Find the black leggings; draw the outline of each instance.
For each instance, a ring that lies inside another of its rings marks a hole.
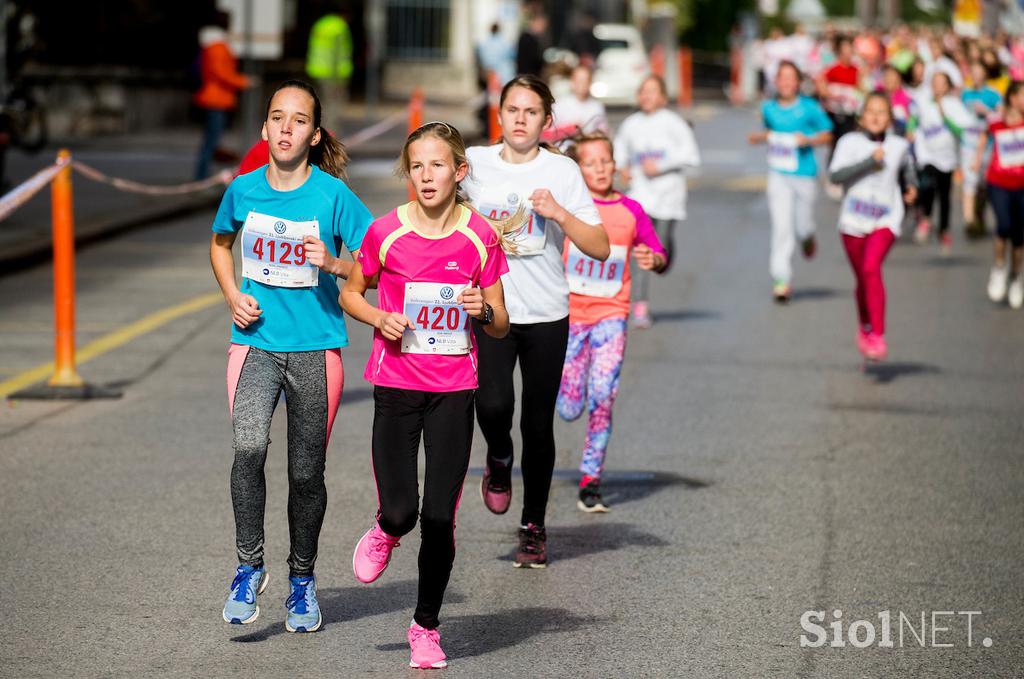
[[[950,215],[950,199],[952,172],[944,172],[928,164],[921,172],[919,181],[918,198],[918,206],[925,217],[931,218],[935,198],[938,197],[939,205],[939,224],[938,229],[939,235],[948,232]]]
[[[374,415],[372,441],[373,466],[379,499],[378,524],[385,533],[397,537],[409,533],[415,527],[419,510],[421,541],[418,559],[419,577],[418,597],[414,620],[424,628],[433,629],[439,626],[438,616],[455,558],[455,517],[469,463],[473,429],[473,390],[443,393],[408,390],[377,386],[374,390]],[[423,439],[426,461],[422,511],[419,507],[417,464],[421,433]]]
[[[568,317],[556,321],[530,324],[512,324],[508,336],[500,340],[488,336],[479,325],[474,322],[474,329],[479,349],[479,386],[476,399],[477,418],[488,446],[487,457],[489,466],[510,468],[513,461],[513,447],[511,435],[515,405],[513,373],[518,358],[522,377],[522,386],[520,427],[523,444],[521,464],[524,490],[524,503],[521,518],[522,525],[530,523],[543,527],[554,466],[556,450],[553,429],[555,409],[567,344],[569,323]]]

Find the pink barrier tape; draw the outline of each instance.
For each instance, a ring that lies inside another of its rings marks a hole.
[[[0,199],[0,221],[5,219],[42,189],[47,186],[54,176],[68,164],[69,160],[62,160],[41,170],[24,182],[15,187]]]
[[[107,184],[123,191],[151,195],[167,196],[172,195],[179,195],[196,192],[219,186],[225,186],[230,183],[234,175],[234,171],[224,170],[215,175],[203,180],[168,186],[158,186],[148,185],[121,178],[111,177],[92,167],[75,159],[72,164],[73,169],[88,178],[98,182]]]

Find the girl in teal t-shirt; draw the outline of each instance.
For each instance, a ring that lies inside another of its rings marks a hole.
[[[272,415],[282,390],[287,400],[289,496],[288,500],[290,595],[286,601],[288,632],[311,632],[320,628],[321,620],[313,572],[326,505],[324,470],[328,440],[341,397],[343,372],[340,349],[348,344],[335,276],[347,277],[354,262],[340,259],[343,246],[354,260],[372,217],[366,208],[340,179],[347,159],[340,143],[320,128],[321,106],[315,90],[303,81],[288,81],[279,86],[269,101],[262,134],[270,149],[270,164],[235,179],[225,193],[212,227],[211,263],[233,319],[227,374],[228,394],[233,427],[234,461],[231,472],[231,491],[236,529],[237,567],[223,611],[223,620],[235,624],[251,624],[260,614],[257,598],[269,581],[264,564],[265,463]],[[232,248],[240,233],[243,281],[237,285]]]

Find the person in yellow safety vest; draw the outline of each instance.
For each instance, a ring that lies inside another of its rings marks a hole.
[[[341,116],[347,100],[347,87],[353,71],[353,44],[352,35],[347,21],[341,14],[331,13],[322,17],[315,22],[310,32],[306,68],[307,75],[318,82],[320,92],[324,102],[324,110],[332,113],[335,118],[332,122],[334,130],[341,131]]]

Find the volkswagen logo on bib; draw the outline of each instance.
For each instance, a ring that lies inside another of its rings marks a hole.
[[[440,294],[443,299],[448,300],[452,299],[454,295],[454,289],[448,286],[446,286],[440,289]]]
[[[277,234],[280,235],[284,234],[287,229],[286,224],[282,221],[277,221],[274,225],[274,229]]]
[[[510,206],[515,206],[519,201],[519,195],[516,193],[509,193],[506,200]]]

